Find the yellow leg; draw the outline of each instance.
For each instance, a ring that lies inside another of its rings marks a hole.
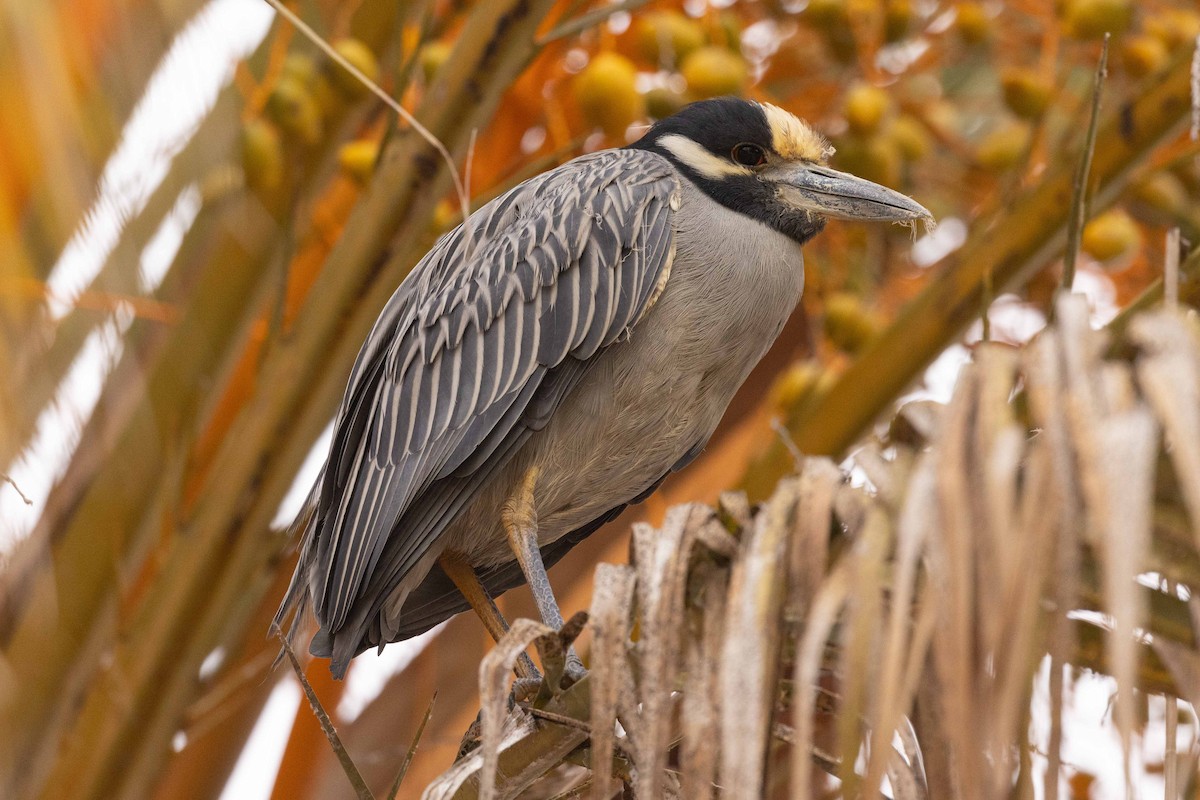
[[[447,551],[439,559],[439,565],[463,595],[483,623],[485,628],[496,642],[508,631],[509,627],[492,598],[480,582],[474,568],[458,553]],[[527,654],[522,654],[514,667],[519,678],[539,678],[538,674]]]

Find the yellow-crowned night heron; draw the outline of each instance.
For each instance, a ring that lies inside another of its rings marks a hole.
[[[302,555],[276,621],[311,606],[320,627],[310,647],[340,677],[358,652],[414,636],[473,605],[495,636],[503,629],[490,598],[528,581],[546,624],[563,624],[544,569],[627,505],[641,500],[702,450],[738,387],[770,346],[802,296],[802,245],[822,230],[825,217],[906,222],[930,216],[923,207],[901,194],[823,165],[832,150],[807,124],[775,106],[727,98],[697,103],[656,124],[634,145],[583,156],[520,185],[484,206],[437,243],[394,293],[360,351],[338,414],[327,463],[310,496]]]

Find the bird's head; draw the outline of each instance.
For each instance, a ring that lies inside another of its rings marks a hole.
[[[858,177],[832,169],[825,164],[834,151],[827,141],[804,121],[774,105],[732,98],[721,98],[693,103],[672,116],[656,123],[632,148],[654,151],[672,161],[688,178],[717,202],[770,226],[802,244],[820,232],[827,217],[858,220],[906,222],[933,218],[926,209],[903,194]]]

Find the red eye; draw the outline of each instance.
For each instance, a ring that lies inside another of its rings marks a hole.
[[[753,167],[763,165],[766,161],[766,154],[762,147],[749,143],[742,143],[735,146],[732,151],[731,157],[735,162],[745,166]]]

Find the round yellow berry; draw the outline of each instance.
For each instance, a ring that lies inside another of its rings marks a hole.
[[[379,80],[379,65],[375,55],[366,44],[359,40],[351,38],[343,38],[333,43],[334,50],[373,83]],[[360,97],[371,91],[358,78],[340,65],[334,65],[330,74],[336,87],[341,91],[352,97]]]
[[[1146,34],[1140,34],[1130,38],[1123,44],[1120,54],[1120,63],[1124,70],[1134,77],[1143,77],[1160,72],[1167,64],[1169,57],[1168,46],[1158,37]]]
[[[811,0],[803,14],[803,19],[815,27],[822,29],[828,29],[842,25],[848,21],[848,15],[845,0]]]
[[[851,136],[839,141],[834,159],[839,168],[873,182],[887,186],[896,187],[900,184],[901,173],[904,159],[898,144],[893,138],[882,133],[878,133],[865,137]]]
[[[306,53],[293,52],[288,54],[284,60],[281,70],[281,77],[294,78],[306,87],[312,87],[319,73],[317,63]]]
[[[1098,261],[1111,263],[1124,261],[1131,257],[1140,249],[1142,241],[1141,231],[1136,222],[1124,210],[1114,209],[1105,212],[1095,217],[1085,225],[1082,235],[1081,246],[1084,251]]]
[[[818,362],[807,360],[794,363],[789,367],[776,379],[769,393],[769,400],[773,408],[779,411],[787,411],[792,409],[809,396],[817,386],[823,373],[822,367]]]
[[[1100,39],[1107,33],[1118,35],[1124,32],[1132,22],[1133,10],[1131,0],[1069,0],[1064,10],[1064,16],[1067,32],[1072,36],[1079,39]]]
[[[452,45],[443,41],[434,41],[426,44],[419,50],[418,60],[424,80],[427,84],[432,82],[438,71],[448,59],[452,51]]]
[[[678,93],[666,87],[655,87],[645,93],[644,100],[647,112],[653,119],[662,119],[675,113],[683,107],[686,102],[685,98]]]
[[[847,93],[844,105],[844,112],[850,130],[855,133],[865,135],[877,131],[891,106],[890,97],[885,90],[866,84],[857,84]]]
[[[320,140],[323,128],[321,111],[316,103],[312,92],[295,77],[284,76],[280,78],[272,90],[266,105],[267,112],[283,131],[293,135],[304,145],[312,145]]]
[[[643,55],[656,65],[673,66],[680,64],[690,54],[705,45],[705,34],[699,23],[676,10],[653,11],[638,19],[636,31],[639,48]]]
[[[367,182],[372,174],[379,154],[379,143],[373,140],[363,139],[346,143],[338,151],[338,162],[342,169],[353,178],[362,183]]]
[[[994,172],[1002,172],[1016,167],[1026,155],[1031,141],[1031,133],[1027,124],[1014,122],[991,131],[981,140],[976,150],[976,160],[984,168]]]
[[[573,85],[574,98],[585,118],[590,124],[601,128],[611,136],[618,136],[643,113],[643,100],[636,88],[636,69],[628,59],[618,54],[605,52],[595,56],[588,65],[575,79]]]
[[[992,20],[988,13],[981,3],[975,2],[964,2],[957,5],[954,29],[963,42],[970,45],[977,45],[985,42],[990,38],[992,29]]]
[[[1050,83],[1033,70],[1025,68],[1008,68],[1001,74],[1001,84],[1005,103],[1017,116],[1028,119],[1035,119],[1043,115],[1051,101],[1053,89]]]
[[[915,16],[910,0],[888,0],[884,10],[884,41],[888,43],[898,42],[906,38],[911,30]]]
[[[903,158],[907,161],[912,162],[919,161],[927,155],[932,147],[929,133],[923,124],[911,116],[901,115],[894,120],[887,132],[889,136],[896,144]]]
[[[1134,198],[1149,208],[1166,215],[1172,216],[1185,213],[1189,205],[1188,191],[1179,178],[1171,172],[1159,170],[1138,181],[1131,187]]]
[[[838,349],[851,354],[859,353],[877,334],[882,327],[877,315],[866,308],[859,297],[847,292],[837,292],[826,298],[825,306],[824,329],[827,337]]]
[[[748,78],[747,65],[742,57],[722,47],[706,46],[691,53],[683,63],[681,72],[687,84],[689,95],[694,99],[699,99],[727,95],[739,95],[744,91]]]
[[[282,184],[285,170],[285,164],[282,144],[277,128],[266,120],[254,119],[245,123],[241,131],[240,142],[242,162],[246,185],[258,193],[270,193]]]
[[[1162,8],[1145,16],[1145,33],[1162,41],[1168,50],[1192,46],[1200,32],[1200,13],[1194,10],[1178,8]]]

